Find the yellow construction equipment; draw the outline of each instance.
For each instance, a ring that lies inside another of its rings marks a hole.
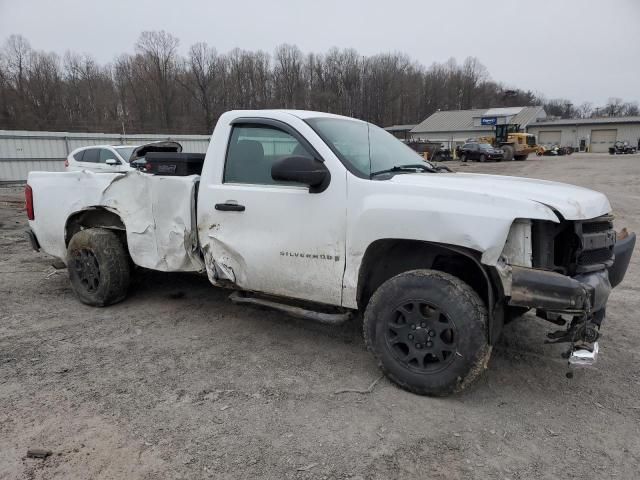
[[[482,137],[476,139],[481,143],[487,143],[497,148],[501,148],[504,153],[504,161],[517,160],[522,161],[527,159],[528,155],[537,151],[538,147],[536,141],[535,135],[526,133],[520,131],[520,126],[516,124],[510,124],[506,125],[495,125],[495,135]]]

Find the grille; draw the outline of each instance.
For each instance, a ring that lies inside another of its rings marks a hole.
[[[586,265],[591,265],[605,262],[611,259],[613,254],[613,250],[609,248],[601,248],[599,249],[584,251],[579,255],[578,260],[578,264],[583,266]]]
[[[583,233],[594,233],[603,232],[609,230],[613,228],[612,223],[608,221],[593,221],[595,222],[583,223],[582,228]]]

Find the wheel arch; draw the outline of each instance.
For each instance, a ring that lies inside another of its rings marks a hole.
[[[445,272],[455,276],[471,286],[486,304],[489,315],[487,329],[490,343],[498,337],[504,322],[504,309],[500,306],[503,296],[501,287],[494,273],[480,262],[481,253],[465,247],[425,241],[398,239],[381,239],[373,242],[367,247],[358,272],[357,299],[358,308],[363,312],[371,296],[380,285],[394,276],[407,271],[418,269],[431,269]]]
[[[65,247],[67,247],[72,237],[78,232],[84,229],[91,228],[103,228],[113,230],[123,242],[125,248],[127,247],[126,238],[126,227],[120,216],[116,211],[100,206],[86,208],[76,212],[69,216],[65,224],[64,234],[65,240]]]

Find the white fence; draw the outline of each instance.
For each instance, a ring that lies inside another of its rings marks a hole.
[[[140,134],[123,136],[118,134],[54,132],[30,131],[16,131],[0,130],[0,182],[7,181],[25,181],[29,171],[62,171],[64,167],[64,161],[70,152],[79,147],[93,145],[137,145],[160,140],[172,140],[181,143],[185,152],[198,153],[205,153],[209,143],[210,135],[176,135]]]

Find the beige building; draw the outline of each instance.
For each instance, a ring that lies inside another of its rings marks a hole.
[[[550,145],[571,146],[583,151],[587,151],[595,153],[607,153],[609,148],[617,141],[627,142],[633,146],[640,146],[640,117],[635,117],[614,117],[579,119],[544,120],[529,124],[527,128],[528,132],[536,135],[537,143],[541,145]]]
[[[464,143],[469,139],[493,135],[496,125],[507,124],[518,124],[523,132],[537,120],[542,120],[547,117],[542,105],[532,107],[515,107],[444,111],[438,111],[410,130],[411,139],[440,142],[451,148]]]

